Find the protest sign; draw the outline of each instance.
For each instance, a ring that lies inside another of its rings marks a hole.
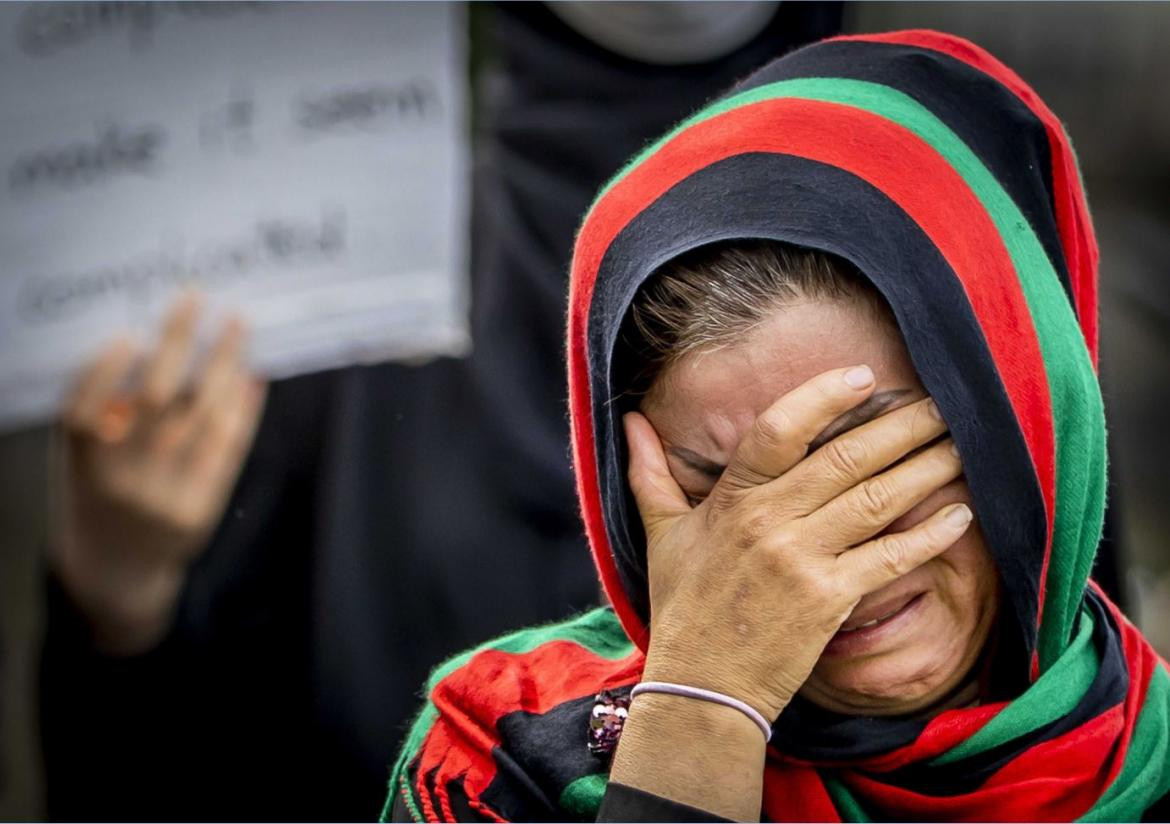
[[[250,361],[270,378],[370,360],[462,353],[468,347],[466,249],[467,173],[465,33],[462,7],[446,3],[93,3],[0,3],[0,427],[52,417],[76,372],[114,332],[137,329],[146,337],[175,293],[191,285],[206,293],[214,312],[238,310],[254,330]]]

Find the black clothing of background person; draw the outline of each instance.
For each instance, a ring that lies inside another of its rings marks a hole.
[[[83,623],[56,582],[49,580],[49,631],[42,665],[41,716],[50,816],[59,819],[371,819],[381,806],[389,766],[428,670],[444,657],[510,628],[563,616],[596,600],[596,582],[584,545],[567,453],[562,343],[568,257],[575,229],[595,190],[640,145],[755,66],[797,44],[835,33],[841,18],[838,4],[782,4],[766,29],[733,55],[695,66],[653,67],[611,54],[580,36],[538,3],[473,8],[473,45],[478,57],[473,179],[472,316],[474,354],[466,360],[443,359],[419,366],[385,364],[306,376],[274,383],[254,446],[218,532],[192,571],[171,634],[153,652],[124,660],[94,654]]]

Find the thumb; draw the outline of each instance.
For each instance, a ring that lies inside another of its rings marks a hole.
[[[661,443],[652,425],[640,412],[629,412],[622,417],[629,453],[628,480],[644,524],[648,538],[673,520],[690,512],[691,508],[685,494],[671,475]]]

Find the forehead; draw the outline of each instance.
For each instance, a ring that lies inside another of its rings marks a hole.
[[[867,363],[875,372],[878,392],[889,389],[917,389],[921,387],[899,333],[890,322],[879,317],[873,308],[856,301],[809,300],[785,304],[738,341],[715,350],[692,352],[666,369],[645,399],[643,409],[665,442],[699,451],[714,459],[729,455],[757,416],[783,395],[825,370]]]

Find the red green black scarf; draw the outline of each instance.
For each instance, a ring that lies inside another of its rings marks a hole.
[[[437,669],[428,686],[429,697],[395,768],[387,812],[397,799],[420,821],[472,816],[481,820],[592,819],[605,791],[608,765],[585,748],[589,716],[599,689],[628,687],[639,679],[648,621],[645,549],[626,484],[620,422],[611,375],[618,331],[635,291],[662,263],[693,248],[721,240],[760,237],[823,250],[850,261],[873,282],[892,307],[923,385],[939,405],[962,455],[977,514],[1005,585],[1007,618],[1023,651],[1015,699],[945,712],[931,720],[846,718],[794,704],[778,720],[765,775],[763,814],[768,820],[1137,820],[1170,790],[1170,681],[1165,662],[1088,579],[1100,535],[1105,499],[1105,426],[1097,377],[1097,249],[1073,150],[1058,119],[1019,77],[977,46],[959,38],[926,30],[827,40],[771,63],[635,157],[600,193],[579,231],[571,277],[568,349],[574,456],[583,515],[601,578],[613,605],[562,624],[517,633],[459,657]]]

